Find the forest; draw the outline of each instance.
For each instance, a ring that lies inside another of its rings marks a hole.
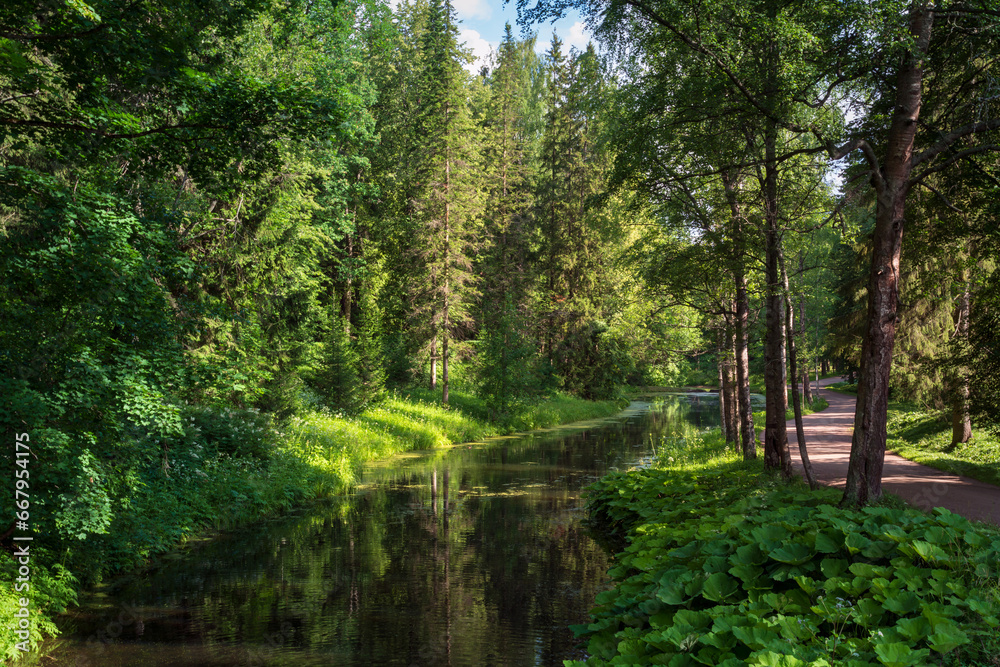
[[[77,591],[171,548],[201,530],[244,524],[350,488],[362,463],[409,449],[440,446],[614,413],[637,388],[702,386],[720,395],[721,443],[738,458],[789,480],[798,454],[813,487],[801,422],[820,376],[842,375],[857,401],[846,486],[832,502],[849,514],[883,501],[882,465],[894,419],[914,419],[941,434],[940,450],[988,482],[1000,482],[1000,278],[995,259],[1000,243],[1000,6],[993,0],[749,0],[518,0],[519,27],[508,24],[498,48],[478,64],[461,39],[451,0],[403,0],[391,7],[375,0],[9,0],[0,9],[0,452],[5,515],[0,523],[0,614],[14,616],[13,557],[30,510],[34,605],[53,614],[76,601]],[[595,39],[586,49],[567,48],[546,23],[578,11]],[[44,612],[31,630],[31,646],[56,630]],[[764,394],[765,411],[755,414],[750,394]],[[13,637],[0,644],[8,659],[18,655]]]

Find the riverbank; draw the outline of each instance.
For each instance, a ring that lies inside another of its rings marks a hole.
[[[313,411],[276,428],[252,411],[191,411],[185,436],[171,447],[168,469],[157,460],[135,483],[142,490],[123,501],[116,500],[113,520],[105,533],[90,535],[74,553],[56,553],[32,546],[31,588],[27,591],[32,617],[30,643],[33,648],[44,637],[57,633],[52,618],[76,602],[76,591],[113,573],[131,570],[156,556],[207,532],[247,525],[352,487],[363,464],[406,451],[452,445],[510,432],[605,416],[619,412],[621,405],[612,401],[592,402],[557,394],[526,408],[504,427],[484,421],[485,407],[473,396],[453,392],[451,409],[432,402],[433,397],[418,391],[392,397],[383,404],[352,417]],[[14,564],[9,554],[0,551],[0,618],[14,618],[21,593],[14,594]],[[22,640],[4,624],[0,653],[9,662],[21,656],[15,644]]]
[[[928,514],[914,510],[875,506],[860,510],[836,509],[841,491],[827,488],[812,492],[800,482],[786,483],[763,472],[762,461],[744,462],[713,434],[679,448],[661,447],[659,463],[652,468],[609,474],[592,488],[588,506],[595,525],[626,547],[611,572],[616,587],[598,597],[591,624],[574,628],[587,642],[591,659],[574,665],[636,664],[781,665],[857,665],[988,664],[1000,653],[1000,533],[943,510]]]

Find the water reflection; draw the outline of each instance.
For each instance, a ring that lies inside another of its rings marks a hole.
[[[55,665],[561,665],[564,659],[582,655],[568,625],[584,622],[595,595],[605,585],[608,557],[583,529],[580,490],[610,468],[631,466],[642,459],[652,438],[676,430],[697,411],[672,401],[582,430],[562,430],[401,457],[368,470],[359,492],[300,515],[223,536],[146,575],[120,580],[67,619]]]

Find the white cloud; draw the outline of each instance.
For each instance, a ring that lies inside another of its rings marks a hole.
[[[489,19],[492,14],[492,9],[486,0],[454,0],[453,5],[459,19]]]
[[[559,27],[556,31],[562,41],[562,50],[564,54],[568,54],[571,48],[575,47],[582,52],[593,37],[586,30],[585,23],[577,21],[567,29]],[[551,47],[551,33],[542,32],[535,44],[535,50],[539,55],[546,53]]]
[[[568,36],[565,39],[567,51],[570,47],[575,47],[580,50],[585,50],[587,45],[591,40],[590,35],[586,32],[584,24],[578,20],[570,27]]]
[[[499,46],[499,42],[490,42],[482,38],[478,31],[466,28],[461,30],[459,34],[459,40],[464,43],[465,48],[470,49],[475,57],[475,61],[466,65],[466,69],[473,74],[477,74],[485,63],[490,53]]]

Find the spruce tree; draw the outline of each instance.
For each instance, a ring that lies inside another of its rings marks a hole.
[[[362,388],[358,373],[358,359],[346,329],[346,323],[338,317],[333,319],[324,341],[324,352],[320,369],[316,376],[314,383],[315,387],[330,408],[350,414],[358,412],[363,408],[362,397]]]
[[[508,22],[497,56],[497,61],[490,80],[490,96],[482,121],[482,152],[487,200],[485,204],[485,223],[489,246],[483,254],[482,272],[484,276],[483,315],[485,319],[498,318],[509,295],[517,306],[522,302],[528,270],[528,211],[531,195],[529,188],[530,168],[528,154],[527,97],[531,83],[523,66],[519,45],[514,39]]]
[[[358,322],[355,331],[354,349],[357,361],[357,370],[360,404],[364,407],[380,403],[386,399],[386,368],[381,336],[381,314],[370,281],[362,285],[361,298],[359,299]]]
[[[414,204],[415,216],[419,224],[417,246],[423,269],[416,296],[418,317],[425,325],[429,341],[432,388],[436,383],[436,362],[440,358],[442,365],[442,402],[447,404],[449,397],[449,368],[455,329],[470,322],[469,307],[476,288],[470,255],[480,214],[476,184],[476,164],[478,157],[474,142],[474,129],[467,106],[466,76],[462,66],[469,58],[459,47],[453,7],[449,0],[433,0],[429,8],[426,30],[421,41],[423,56],[417,126],[419,130],[415,145],[419,194]]]
[[[580,55],[567,58],[562,54],[562,42],[555,35],[548,53],[548,108],[543,135],[535,202],[535,217],[540,239],[538,252],[543,282],[538,303],[542,344],[548,364],[568,389],[581,391],[586,370],[580,365],[590,363],[580,347],[597,329],[607,329],[603,279],[608,268],[601,245],[600,213],[591,206],[592,196],[598,192],[603,174],[603,157],[596,144],[602,80],[599,64],[592,48]]]

